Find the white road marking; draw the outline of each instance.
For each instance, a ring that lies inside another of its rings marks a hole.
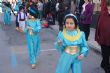
[[[48,49],[46,50],[41,50],[41,52],[45,52],[52,51],[56,51],[56,49]]]

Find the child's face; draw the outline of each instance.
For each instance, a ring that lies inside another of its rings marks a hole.
[[[28,13],[27,12],[28,18],[31,18],[31,15]]]
[[[27,14],[29,18],[35,18],[32,16],[28,13],[29,14]]]
[[[65,23],[67,31],[68,30],[72,31],[77,28],[75,28],[75,23],[73,19],[71,18],[67,18]]]
[[[22,9],[21,12],[24,12],[24,9]]]

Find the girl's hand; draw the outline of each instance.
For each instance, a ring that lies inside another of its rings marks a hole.
[[[59,38],[58,40],[58,43],[61,47],[62,43],[62,42]]]
[[[78,56],[78,59],[81,60],[84,58],[84,54],[82,54]]]

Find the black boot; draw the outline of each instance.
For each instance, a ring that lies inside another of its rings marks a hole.
[[[101,68],[103,68],[105,72],[106,73],[110,73],[110,64],[107,66],[105,66],[105,65],[101,63]]]

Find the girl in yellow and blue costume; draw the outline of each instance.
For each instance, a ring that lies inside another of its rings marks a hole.
[[[27,21],[27,26],[24,30],[25,34],[26,32],[26,37],[28,45],[28,49],[30,61],[31,66],[32,64],[32,69],[35,69],[37,61],[38,56],[40,52],[40,35],[39,35],[41,28],[41,23],[39,19],[37,19],[38,15],[37,13],[36,15],[37,11],[34,7],[35,6],[31,7],[28,9],[28,17],[29,19]]]
[[[58,34],[57,40],[56,41],[54,45],[56,49],[60,52],[61,52],[61,56],[57,66],[56,71],[55,73],[69,73],[71,68],[72,72],[73,73],[82,73],[81,68],[81,61],[86,55],[87,57],[88,51],[88,46],[86,41],[84,32],[80,31],[78,27],[78,21],[75,15],[71,14],[69,14],[65,16],[65,21],[64,19],[65,27],[61,33],[61,30]]]
[[[11,14],[10,4],[8,3],[3,4],[5,5],[4,9],[3,13],[4,11],[4,24],[6,25],[10,25],[11,21],[10,19],[11,19],[10,13]]]

